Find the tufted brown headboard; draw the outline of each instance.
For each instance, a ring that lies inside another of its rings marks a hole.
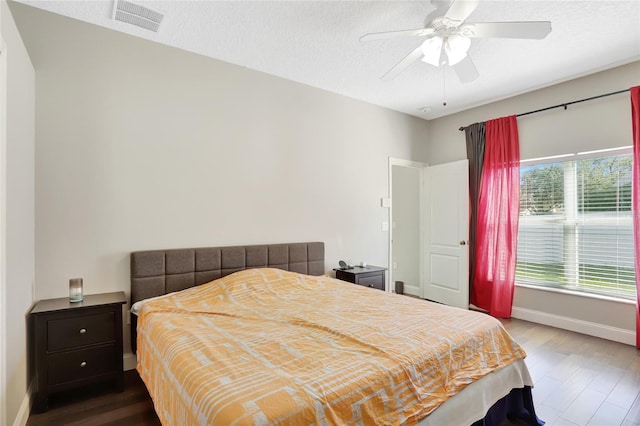
[[[324,242],[308,242],[301,243],[218,247],[141,251],[131,252],[131,305],[141,300],[181,290],[208,282],[241,270],[253,268],[270,267],[312,275],[324,275]],[[137,318],[132,314],[131,325],[131,342],[133,351],[135,352]]]

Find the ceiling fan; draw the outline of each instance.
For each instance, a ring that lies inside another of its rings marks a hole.
[[[383,81],[393,79],[415,61],[420,58],[425,62],[437,67],[446,62],[440,59],[444,50],[447,64],[453,67],[461,82],[466,83],[473,81],[480,75],[468,54],[472,38],[490,37],[497,38],[544,39],[551,31],[551,23],[546,21],[497,22],[467,23],[463,22],[478,6],[479,0],[454,0],[445,15],[432,20],[425,28],[364,34],[359,41],[366,41],[408,36],[413,37],[426,37],[425,41],[382,76]]]

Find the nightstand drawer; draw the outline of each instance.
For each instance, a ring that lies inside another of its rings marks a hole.
[[[116,331],[114,325],[114,312],[107,312],[103,313],[78,316],[53,320],[49,320],[47,324],[47,331],[48,335],[47,348],[49,352],[93,344],[114,341]]]
[[[51,386],[73,381],[87,378],[111,372],[115,372],[114,365],[115,353],[116,349],[115,345],[108,345],[94,348],[56,354],[49,357],[47,361],[48,377],[48,385]]]
[[[376,275],[374,276],[358,277],[357,284],[377,289],[384,290],[384,275]]]

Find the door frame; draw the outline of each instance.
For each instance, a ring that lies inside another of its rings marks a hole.
[[[423,187],[423,170],[429,164],[420,162],[392,157],[388,158],[388,192],[391,202],[389,206],[388,219],[389,226],[388,235],[388,278],[387,292],[392,293],[393,277],[393,225],[393,195],[392,191],[393,185],[393,166],[397,166],[420,169],[419,179],[420,195],[422,199]],[[422,215],[420,215],[420,256],[422,256],[423,244],[423,222]],[[420,267],[419,275],[420,279],[420,285],[422,288],[423,276],[423,269],[425,268]],[[422,209],[423,200],[421,199],[419,203]]]

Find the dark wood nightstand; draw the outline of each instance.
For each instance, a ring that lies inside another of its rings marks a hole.
[[[368,266],[364,267],[358,266],[354,266],[354,267],[342,269],[335,269],[336,273],[336,278],[360,285],[385,291],[385,274],[386,268],[374,266]]]
[[[123,348],[122,305],[126,303],[125,292],[85,295],[83,302],[71,303],[68,298],[41,300],[31,309],[32,333],[34,356],[35,392],[34,411],[40,412],[48,410],[48,396],[52,393],[101,381],[112,380],[117,391],[123,391]]]

